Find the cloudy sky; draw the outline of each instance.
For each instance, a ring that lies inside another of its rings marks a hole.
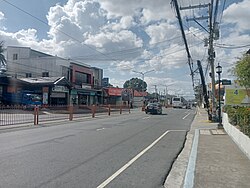
[[[193,95],[192,83],[184,43],[180,31],[175,9],[170,0],[38,0],[0,0],[0,40],[5,42],[5,46],[24,46],[50,54],[81,61],[90,65],[99,67],[104,70],[104,76],[109,77],[112,85],[122,87],[124,82],[132,78],[142,76],[132,71],[146,72],[154,69],[145,75],[145,80],[148,84],[148,91],[153,92],[156,84],[158,91],[163,92],[167,85],[169,94],[177,94],[187,96]],[[220,30],[220,39],[215,41],[216,60],[215,64],[220,63],[223,67],[223,78],[233,78],[227,70],[234,66],[237,59],[250,48],[250,0],[220,0],[217,19]],[[197,60],[201,60],[205,73],[210,73],[207,69],[207,49],[204,45],[203,39],[208,37],[208,24],[207,20],[201,20],[198,24],[193,21],[185,21],[189,18],[207,16],[207,8],[182,10],[183,23],[195,70]],[[178,0],[179,5],[183,7],[200,4],[208,4],[209,0]],[[195,80],[199,78],[199,74],[195,74]],[[209,77],[206,82],[210,82]]]

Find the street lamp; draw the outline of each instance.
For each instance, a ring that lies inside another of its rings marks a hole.
[[[219,105],[219,109],[218,113],[219,121],[218,128],[223,128],[221,114],[221,87],[220,89],[221,78],[222,68],[219,64],[218,62],[218,66],[216,68],[216,72],[218,75],[218,80],[219,84],[218,93],[219,101],[218,99]]]
[[[144,78],[145,74],[155,71],[154,69],[144,72],[141,72],[132,70],[132,72],[137,73],[142,75],[143,84],[142,88],[142,92],[145,92],[147,90],[143,91],[145,88],[146,90],[144,82]],[[144,105],[146,105],[144,103],[145,97],[143,93],[143,105],[142,109],[144,109]]]

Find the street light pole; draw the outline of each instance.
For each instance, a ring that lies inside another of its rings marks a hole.
[[[218,128],[221,128],[219,129],[223,128],[221,114],[221,87],[220,89],[221,82],[221,78],[222,68],[219,64],[218,62],[218,66],[216,68],[216,72],[218,75],[219,88],[218,89],[218,95],[219,99],[218,100],[219,104],[218,115],[219,121]]]
[[[142,85],[143,99],[143,104],[142,109],[144,109],[144,107],[145,103],[144,105],[145,98],[144,93],[146,90],[144,80],[145,74],[155,71],[154,69],[152,70],[150,70],[145,72],[141,72],[132,70],[132,72],[134,72],[142,75],[143,85]]]

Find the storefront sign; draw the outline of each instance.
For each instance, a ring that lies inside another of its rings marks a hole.
[[[61,92],[68,92],[68,88],[67,88],[64,86],[59,86],[55,85],[52,89],[52,91]]]
[[[89,85],[82,85],[82,88],[85,89],[91,89],[91,86]]]

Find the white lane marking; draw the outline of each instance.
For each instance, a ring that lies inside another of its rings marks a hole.
[[[189,113],[182,118],[183,119],[184,119],[191,114]]]
[[[149,119],[151,117],[143,117],[145,118],[141,118],[144,119]]]
[[[151,148],[158,142],[167,134],[170,132],[169,130],[165,132],[151,144],[146,148],[143,150],[138,154],[122,167],[118,170],[111,176],[98,186],[97,188],[103,188],[107,185],[120,174],[132,164],[145,153]]]
[[[100,131],[106,129],[104,128],[98,128],[100,129],[96,129],[96,131]]]
[[[194,140],[193,142],[191,151],[188,164],[186,173],[185,177],[184,184],[183,188],[193,188],[194,178],[195,169],[197,154],[198,145],[199,137],[199,130],[197,129],[195,129],[195,133]]]

